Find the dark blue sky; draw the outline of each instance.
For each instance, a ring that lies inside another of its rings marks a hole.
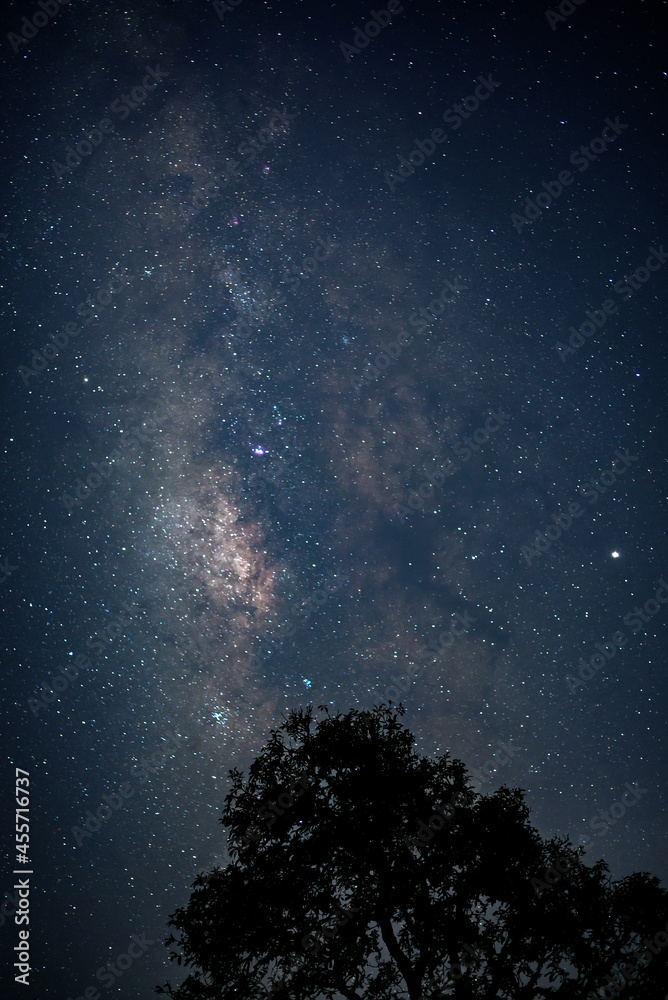
[[[288,709],[309,702],[347,710],[401,697],[421,753],[449,752],[467,762],[482,789],[520,785],[541,833],[569,835],[619,876],[646,869],[666,880],[666,621],[665,464],[666,72],[658,5],[581,5],[559,23],[535,5],[405,3],[376,33],[369,5],[241,2],[234,10],[193,2],[126,5],[71,2],[44,23],[37,3],[9,4],[3,15],[3,366],[3,740],[6,814],[2,844],[13,845],[14,767],[30,773],[31,985],[16,995],[72,1000],[94,986],[101,995],[142,1000],[172,972],[163,943],[168,915],[186,902],[195,874],[226,860],[221,814],[231,766],[247,767]],[[11,898],[0,931],[6,988],[17,934]],[[2,890],[14,892],[10,856]],[[118,974],[102,970],[124,954]]]

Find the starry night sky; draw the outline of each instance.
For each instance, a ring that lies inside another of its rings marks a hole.
[[[220,818],[231,766],[246,768],[291,707],[325,703],[340,711],[401,699],[421,754],[450,752],[474,770],[479,787],[521,786],[540,832],[587,844],[587,859],[606,858],[615,877],[646,869],[668,882],[665,794],[666,598],[666,274],[666,26],[659,3],[581,4],[557,20],[539,4],[409,2],[359,50],[348,49],[380,4],[241,2],[233,9],[199,0],[127,4],[72,0],[25,42],[19,33],[38,3],[9,4],[3,12],[2,119],[3,494],[2,599],[3,893],[13,893],[14,767],[30,773],[31,978],[16,995],[67,1000],[96,985],[101,995],[146,1000],[156,983],[179,979],[163,945],[169,913],[187,901],[195,874],[227,861]],[[11,996],[16,935],[11,899],[0,921],[3,987]],[[95,972],[127,951],[134,937],[151,942],[119,978]],[[93,833],[82,825],[106,797],[116,806]]]

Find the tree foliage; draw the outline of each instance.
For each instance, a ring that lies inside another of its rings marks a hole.
[[[323,717],[316,721],[311,707],[291,714],[250,767],[247,779],[235,768],[221,823],[228,827],[231,865],[197,877],[189,904],[172,914],[171,957],[190,972],[179,988],[157,987],[178,1000],[279,1000],[427,998],[538,1000],[596,997],[609,979],[617,977],[627,1000],[663,1000],[668,953],[657,941],[668,920],[668,895],[655,878],[640,872],[613,883],[603,860],[588,866],[569,840],[545,839],[532,827],[521,790],[503,787],[487,797],[473,791],[464,763],[445,755],[432,759],[416,755],[413,736],[398,720],[404,709],[385,706],[333,716],[322,706]]]

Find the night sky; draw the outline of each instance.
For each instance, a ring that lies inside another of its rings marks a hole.
[[[164,946],[168,915],[187,901],[195,874],[227,862],[221,816],[230,767],[246,768],[290,709],[310,703],[341,711],[400,700],[422,754],[450,752],[470,766],[478,789],[522,786],[538,830],[586,844],[588,862],[605,857],[615,878],[644,869],[668,881],[665,801],[668,586],[666,539],[666,279],[668,269],[665,21],[659,3],[565,3],[550,14],[539,4],[454,3],[316,3],[97,2],[7,4],[2,15],[2,437],[3,851],[2,995],[73,1000],[94,986],[101,996],[148,1000],[156,983],[180,980]],[[14,984],[15,767],[30,772],[30,989]],[[132,963],[117,975],[103,968],[128,953]]]

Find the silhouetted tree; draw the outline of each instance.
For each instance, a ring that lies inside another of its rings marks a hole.
[[[182,986],[156,988],[180,1000],[250,1000],[272,996],[280,1000],[313,1000],[318,997],[375,1000],[432,998],[534,1000],[615,996],[604,984],[616,977],[626,1000],[661,1000],[665,996],[668,895],[655,878],[639,872],[613,884],[603,861],[587,867],[569,840],[544,840],[531,824],[521,790],[503,787],[487,797],[472,791],[464,764],[447,756],[421,759],[414,751],[414,738],[398,719],[404,709],[382,706],[370,712],[331,716],[323,705],[324,718],[315,721],[311,707],[291,714],[251,766],[247,780],[235,769],[221,822],[229,827],[230,865],[197,877],[188,907],[175,911],[169,922],[180,935],[166,940],[179,948],[169,956],[191,970]]]

